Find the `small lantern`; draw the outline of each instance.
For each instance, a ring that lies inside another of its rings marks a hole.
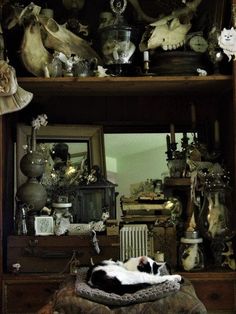
[[[101,46],[101,50],[105,65],[109,68],[114,72],[113,74],[119,75],[123,74],[124,67],[131,63],[131,58],[136,48],[134,43],[131,42],[131,37],[132,29],[125,21],[122,14],[125,10],[127,4],[127,0],[110,0],[111,9],[115,15],[115,18],[111,20],[108,26],[104,27],[100,29]]]

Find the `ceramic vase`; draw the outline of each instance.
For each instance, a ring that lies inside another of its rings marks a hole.
[[[17,199],[22,203],[27,204],[31,211],[36,212],[40,211],[45,205],[47,200],[47,194],[45,189],[40,182],[40,178],[44,172],[45,166],[45,162],[44,158],[42,154],[36,150],[36,132],[34,128],[32,128],[31,142],[31,146],[26,154],[22,158],[20,164],[20,168],[22,172],[28,179],[25,183],[20,186],[17,192]]]

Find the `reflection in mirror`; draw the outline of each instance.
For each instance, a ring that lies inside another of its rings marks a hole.
[[[84,160],[84,153],[87,152],[87,162],[88,172],[95,165],[99,166],[102,173],[105,177],[106,173],[104,155],[104,146],[103,131],[101,126],[89,125],[48,125],[44,128],[40,128],[37,132],[37,144],[43,143],[46,145],[45,148],[46,159],[51,161],[53,164],[52,156],[56,161],[61,158],[66,159],[70,156],[69,161],[74,166]],[[31,131],[31,127],[20,123],[17,127],[17,144],[16,148],[17,176],[17,188],[24,183],[26,179],[20,169],[20,163],[21,159],[26,152],[25,147],[27,144],[30,148]],[[50,153],[54,146],[55,151],[54,156],[52,152]],[[64,159],[61,164],[66,162]],[[58,154],[63,156],[55,156]]]
[[[46,142],[42,140],[38,144],[38,150],[42,152],[46,161],[46,166],[45,171],[43,175],[42,182],[44,185],[49,186],[53,184],[52,180],[57,181],[64,181],[60,183],[77,184],[79,179],[83,175],[87,175],[91,165],[90,165],[88,160],[89,150],[87,142],[66,142],[62,141],[56,142]]]
[[[105,133],[104,136],[105,146],[106,162],[107,176],[108,180],[118,185],[116,190],[119,194],[117,201],[117,218],[120,218],[121,213],[119,201],[122,195],[129,196],[131,192],[130,190],[131,185],[146,181],[148,179],[159,179],[163,181],[164,177],[169,176],[169,170],[167,164],[167,157],[166,153],[167,149],[166,142],[166,133],[147,133],[111,134]],[[175,135],[179,150],[181,145],[182,133],[176,133]],[[193,142],[193,134],[188,133],[189,143]]]

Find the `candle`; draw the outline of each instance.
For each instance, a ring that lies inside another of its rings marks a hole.
[[[196,127],[196,112],[195,105],[193,104],[191,104],[191,115],[192,129],[194,130]]]
[[[214,140],[216,145],[218,145],[220,142],[220,138],[219,123],[217,119],[214,123]]]
[[[143,54],[143,61],[149,61],[149,51],[144,51]]]
[[[166,135],[166,141],[167,147],[167,151],[170,151],[170,136],[168,135]]]
[[[175,143],[175,129],[174,124],[171,124],[170,127],[170,133],[171,143]]]
[[[158,262],[164,262],[164,253],[159,251],[157,251],[155,255],[155,260]]]

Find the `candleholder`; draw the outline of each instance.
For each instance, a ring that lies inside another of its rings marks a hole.
[[[185,159],[171,159],[173,160],[168,160],[168,165],[170,177],[175,178],[179,178],[183,177],[184,172],[185,170],[186,164]]]
[[[174,152],[177,150],[177,143],[175,142],[171,142],[170,145],[171,151]]]
[[[165,153],[167,156],[167,161],[174,159],[173,158],[173,154],[171,149],[167,150]]]

